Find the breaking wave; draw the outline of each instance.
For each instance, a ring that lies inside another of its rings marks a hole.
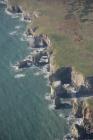
[[[8,34],[12,36],[14,35],[18,32],[17,31],[13,31]]]
[[[17,74],[13,77],[17,79],[25,77],[25,74],[19,73],[21,74]]]

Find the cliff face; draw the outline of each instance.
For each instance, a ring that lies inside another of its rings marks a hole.
[[[73,109],[75,116],[75,120],[72,126],[72,130],[71,130],[73,137],[78,139],[79,140],[89,140],[87,139],[92,140],[93,138],[93,105],[92,107],[91,103],[93,100],[93,98],[89,99],[87,99],[83,101],[80,101],[74,100],[73,105]],[[80,114],[82,114],[81,116],[77,116]],[[79,119],[78,119],[79,117],[81,118]],[[77,118],[78,120],[78,121],[77,123]],[[75,114],[79,114],[77,115]]]
[[[74,69],[75,68],[69,67],[62,67],[55,71],[56,70],[52,70],[56,68],[53,66],[53,55],[50,62],[51,62],[51,71],[54,75],[55,73],[55,77],[61,79],[61,81],[65,81],[62,83],[70,84],[70,83],[78,87],[86,85],[85,84],[85,79],[83,75],[84,74],[82,74]]]
[[[71,77],[72,79],[72,83],[78,87],[86,85],[85,84],[85,79],[83,75],[84,74],[82,74],[78,72],[74,69],[72,69]]]
[[[75,117],[78,118],[82,118],[83,116],[83,108],[84,104],[83,106],[83,101],[77,100],[78,99],[74,99],[72,100],[73,110],[72,111]]]

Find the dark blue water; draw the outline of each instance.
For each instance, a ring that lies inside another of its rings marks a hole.
[[[16,73],[12,67],[11,68],[11,64],[13,64],[17,61],[20,60],[26,56],[29,52],[29,50],[27,46],[27,43],[25,42],[20,41],[21,36],[25,28],[25,24],[23,23],[18,19],[14,19],[9,16],[5,14],[3,6],[0,6],[0,140],[62,140],[64,135],[67,131],[67,129],[66,120],[58,116],[58,113],[49,110],[47,101],[45,101],[44,97],[47,92],[49,92],[49,88],[46,86],[47,82],[42,75],[40,76],[35,76],[34,73],[35,70],[31,69],[25,70],[19,73],[25,74],[25,77],[21,78],[15,78]],[[17,31],[14,35],[10,35],[12,31]],[[21,28],[19,29],[15,29],[15,26],[21,26]]]

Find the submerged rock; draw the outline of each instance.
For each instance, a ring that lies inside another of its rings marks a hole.
[[[24,68],[26,68],[32,66],[33,62],[32,64],[32,61],[28,60],[24,60],[18,63],[20,64],[17,65],[19,69]]]

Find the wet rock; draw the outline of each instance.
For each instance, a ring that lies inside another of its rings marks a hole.
[[[46,50],[42,50],[44,51],[39,51],[41,52],[38,51],[33,54],[33,61],[35,65],[39,66],[43,66],[49,64],[49,58]]]
[[[37,36],[35,38],[35,48],[46,48],[47,46],[47,45],[43,40],[41,35]]]
[[[61,107],[61,101],[59,97],[56,97],[55,100],[55,109],[60,109]]]
[[[32,20],[32,18],[30,14],[25,12],[22,16],[22,19],[27,22],[31,22]]]
[[[19,62],[18,67],[19,69],[24,68],[26,68],[32,66],[32,61],[28,60],[24,60],[24,61]]]
[[[29,28],[28,28],[26,32],[26,35],[29,36],[33,36],[33,30]]]
[[[16,5],[13,6],[9,7],[8,6],[7,10],[12,13],[14,14],[18,13],[18,14],[22,13],[22,8],[20,6]]]

